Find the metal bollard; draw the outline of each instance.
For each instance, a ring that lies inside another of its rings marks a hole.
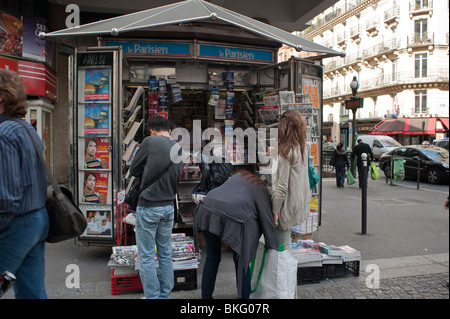
[[[361,156],[363,168],[361,171],[361,176],[360,176],[362,184],[361,183],[362,189],[362,234],[367,234],[367,177],[368,179],[367,172],[367,165],[368,167],[367,158],[367,153],[362,153]]]

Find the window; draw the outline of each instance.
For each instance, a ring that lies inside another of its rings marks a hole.
[[[393,155],[396,156],[400,156],[405,157],[407,152],[407,149],[405,148],[398,148],[393,151]]]
[[[415,7],[416,9],[420,9],[428,7],[428,2],[430,1],[426,0],[415,0]]]
[[[391,80],[393,81],[397,81],[397,60],[393,60],[395,61],[392,61],[392,76]]]
[[[416,20],[414,23],[414,41],[416,44],[419,43],[426,43],[427,41],[427,19],[419,19],[421,20]]]
[[[420,78],[427,77],[427,54],[425,53],[421,54],[416,54],[415,57],[415,78]]]
[[[415,91],[415,113],[427,113],[427,92],[424,90],[420,90],[422,91]]]

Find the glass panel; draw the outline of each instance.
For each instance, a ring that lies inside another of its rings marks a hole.
[[[42,114],[42,128],[43,130],[42,135],[42,139],[44,146],[44,154],[46,162],[49,168],[50,166],[51,168],[51,114],[52,113],[43,111]]]

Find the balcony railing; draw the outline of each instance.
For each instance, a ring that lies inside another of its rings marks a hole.
[[[428,10],[433,8],[433,4],[432,0],[411,0],[409,6],[410,13],[411,12],[423,10]]]
[[[394,19],[400,15],[400,7],[398,6],[396,6],[384,11],[384,21],[387,22],[388,22]]]
[[[393,51],[399,48],[400,46],[400,39],[390,39],[392,40],[385,41],[381,43],[368,48],[368,49],[363,50],[363,56],[362,54],[363,59],[364,59],[375,56],[384,54],[388,52]]]
[[[309,26],[308,28],[301,32],[301,37],[306,37],[308,33],[313,32],[334,19],[344,14],[348,11],[357,6],[367,0],[348,0],[350,1],[346,1],[344,5],[340,7],[335,7],[334,10],[326,14],[325,17],[317,21],[314,21],[312,26]]]
[[[415,78],[415,71],[410,71],[391,73],[376,77],[361,80],[359,92],[361,93],[368,90],[378,88],[384,86],[392,86],[407,83],[417,83],[444,82],[449,82],[449,68],[439,68],[441,69],[427,70],[428,77]],[[323,95],[324,99],[341,96],[349,95],[352,93],[349,85],[344,85],[324,90]]]
[[[366,21],[366,25],[365,23],[366,29],[368,31],[377,28],[379,25],[379,18],[376,16],[375,16]]]
[[[408,46],[412,47],[413,46],[418,46],[432,44],[434,43],[434,32],[425,32],[421,33],[415,33],[411,35],[408,35],[407,40]]]

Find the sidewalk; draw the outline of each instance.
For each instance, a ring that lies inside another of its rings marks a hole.
[[[368,209],[367,235],[361,235],[361,192],[356,184],[340,189],[336,187],[334,178],[325,178],[323,182],[322,215],[322,223],[314,239],[333,245],[349,245],[361,252],[360,276],[356,277],[350,275],[340,278],[324,279],[319,283],[298,286],[298,298],[305,299],[397,299],[426,298],[449,299],[449,290],[447,286],[449,278],[449,211],[443,209],[443,201],[448,195],[448,186],[441,191],[432,191],[404,186],[389,186],[382,180],[369,182],[367,205]],[[99,246],[85,247],[75,246],[72,241],[47,245],[46,258],[46,286],[49,299],[141,299],[144,293],[123,293],[116,296],[111,295],[110,269],[106,267],[112,248]],[[223,251],[222,261],[219,270],[214,297],[218,299],[236,299],[234,266],[231,251]],[[205,253],[203,248],[197,276],[197,290],[173,292],[172,299],[201,299],[201,280]],[[65,268],[71,264],[77,265],[80,270],[80,288],[66,288],[66,280],[70,273]],[[379,270],[379,288],[370,288],[373,284],[374,267]],[[10,290],[2,299],[10,299],[14,296]]]

